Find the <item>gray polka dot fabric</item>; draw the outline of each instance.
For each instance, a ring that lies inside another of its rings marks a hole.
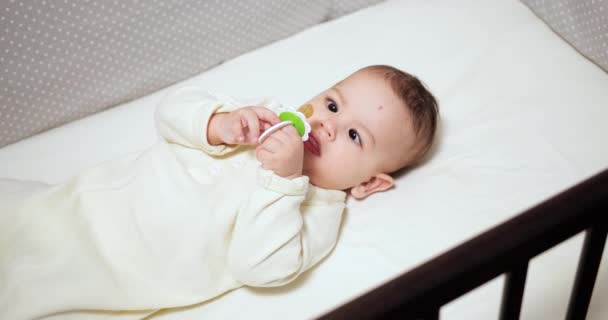
[[[226,60],[324,21],[359,9],[379,0],[336,1],[318,0],[263,0],[204,0],[2,0],[0,4],[0,115],[0,147],[39,132],[139,97],[199,73]]]
[[[370,5],[379,3],[384,0],[333,0],[333,7],[329,16],[330,20],[352,12]]]
[[[580,52],[606,71],[608,71],[608,0],[521,0],[525,4],[551,27],[556,32],[560,35]]]

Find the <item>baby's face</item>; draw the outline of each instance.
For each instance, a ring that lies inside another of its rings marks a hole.
[[[368,71],[359,71],[318,95],[308,102],[314,109],[313,115],[308,119],[312,129],[309,141],[305,142],[304,163],[304,174],[309,176],[311,184],[327,189],[345,190],[369,181],[375,175],[395,169],[415,150],[416,144],[415,134],[409,112],[393,91],[388,82],[380,76]]]

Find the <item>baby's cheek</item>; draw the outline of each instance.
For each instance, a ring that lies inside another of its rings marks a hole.
[[[328,164],[322,164],[316,163],[315,165],[304,169],[303,173],[309,177],[310,183],[318,187],[329,189],[334,189],[336,180],[340,180],[335,176],[334,168]]]
[[[325,180],[325,184],[331,189],[342,190],[351,187],[353,183],[357,177],[357,172],[349,165],[342,162],[334,162],[332,165],[324,168],[323,173],[324,173],[322,179]]]

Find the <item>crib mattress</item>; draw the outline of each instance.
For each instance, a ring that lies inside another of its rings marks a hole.
[[[319,315],[412,268],[608,166],[608,124],[608,74],[582,56],[556,35],[522,4],[515,0],[406,0],[386,2],[321,25],[241,56],[176,85],[195,84],[213,91],[240,97],[271,96],[288,105],[298,105],[359,67],[371,64],[390,64],[418,75],[439,98],[442,121],[438,144],[429,161],[399,177],[395,188],[362,201],[349,200],[346,217],[337,248],[325,261],[288,286],[270,289],[238,289],[207,303],[159,314],[151,319],[240,319],[245,315],[251,319],[308,319]],[[0,149],[0,176],[56,183],[102,161],[145,148],[157,139],[153,124],[153,110],[167,89]],[[561,319],[565,311],[582,240],[580,235],[531,260],[522,314],[523,319]],[[440,314],[447,319],[489,319],[497,317],[502,281],[498,278],[445,306]],[[608,264],[605,252],[587,319],[608,319],[608,305],[600,303],[608,299]]]

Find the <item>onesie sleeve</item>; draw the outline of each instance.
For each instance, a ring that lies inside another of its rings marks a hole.
[[[209,120],[213,114],[221,112],[229,112],[242,107],[254,105],[266,107],[272,109],[276,108],[279,104],[272,100],[266,99],[255,101],[238,101],[225,96],[215,95],[195,86],[187,86],[174,88],[162,99],[156,110],[155,119],[157,129],[161,137],[168,142],[191,148],[199,149],[213,156],[219,156],[234,151],[239,146],[222,144],[214,146],[208,143],[207,132]]]
[[[337,240],[344,204],[345,194],[341,191],[326,190],[333,194],[322,201],[309,201],[311,195],[308,177],[304,176],[293,179],[286,179],[260,168],[258,172],[258,186],[246,204],[242,206],[237,216],[228,250],[227,261],[230,270],[235,279],[245,285],[266,287],[279,286],[289,282],[318,262],[332,250]]]

